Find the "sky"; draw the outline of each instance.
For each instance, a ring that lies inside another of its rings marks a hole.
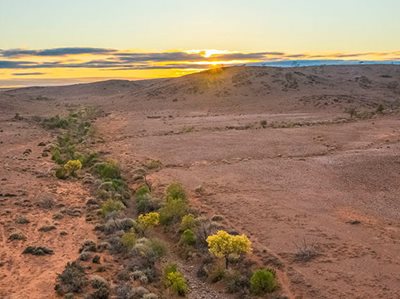
[[[43,85],[93,81],[115,78],[122,79],[142,79],[179,76],[217,66],[272,61],[304,59],[387,60],[400,60],[400,19],[398,15],[400,8],[400,1],[394,0],[171,0],[0,0],[0,86]]]

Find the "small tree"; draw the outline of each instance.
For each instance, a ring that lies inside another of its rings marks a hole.
[[[82,164],[80,160],[69,160],[64,166],[64,168],[67,174],[73,176],[75,176],[77,171],[80,171],[78,170],[82,169]]]
[[[217,257],[224,258],[225,260],[225,267],[228,268],[229,261],[229,257],[232,256],[240,257],[243,254],[249,253],[251,250],[251,242],[246,235],[231,235],[225,231],[221,230],[214,235],[209,236],[207,239],[208,246],[211,253]]]
[[[160,220],[160,214],[156,212],[149,212],[151,213],[143,214],[139,215],[138,219],[138,223],[142,229],[144,234],[148,228],[153,227],[159,224]]]

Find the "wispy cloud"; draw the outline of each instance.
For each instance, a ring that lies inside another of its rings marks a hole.
[[[253,52],[243,52],[208,50],[177,51],[155,52],[141,52],[126,50],[120,50],[104,48],[76,47],[63,48],[43,49],[36,50],[34,49],[6,49],[0,50],[0,69],[10,70],[27,69],[33,72],[15,72],[11,74],[17,76],[40,75],[45,73],[33,71],[36,69],[59,69],[63,68],[74,69],[93,69],[108,70],[112,71],[117,70],[161,70],[176,69],[186,70],[200,70],[209,68],[216,64],[233,65],[253,62],[294,60],[299,59],[345,59],[376,60],[400,60],[400,51],[394,52],[346,53],[318,54],[299,53],[295,54],[291,53],[265,51]]]
[[[25,72],[23,73],[14,73],[11,75],[16,76],[32,76],[43,75],[47,73],[39,72]]]
[[[45,49],[38,50],[16,49],[0,50],[0,56],[7,57],[14,57],[35,56],[64,56],[69,55],[92,54],[105,54],[115,52],[115,50],[102,48],[77,47],[69,47],[65,48],[61,48]]]

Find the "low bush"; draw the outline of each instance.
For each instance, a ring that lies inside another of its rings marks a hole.
[[[115,162],[111,161],[110,162],[106,162],[96,163],[93,167],[93,169],[94,173],[104,180],[109,179],[119,179],[121,178],[121,174],[119,166],[115,163]]]
[[[186,229],[182,234],[180,239],[180,243],[186,245],[190,246],[194,246],[196,243],[197,239],[195,233],[190,229]]]
[[[198,226],[198,222],[195,217],[191,214],[187,214],[189,215],[184,215],[182,218],[180,226],[180,231],[182,232],[188,229],[193,230]]]
[[[46,255],[50,255],[54,254],[54,251],[52,249],[42,246],[29,246],[24,249],[23,254],[28,254],[40,256]]]
[[[185,191],[183,187],[180,183],[173,183],[169,185],[166,190],[166,199],[167,201],[174,200],[180,200],[185,201],[187,200],[187,196]]]
[[[144,234],[148,228],[153,227],[159,224],[160,222],[160,214],[156,212],[149,212],[151,213],[143,214],[139,215],[138,220],[138,224]]]
[[[180,296],[185,296],[187,293],[189,289],[187,282],[183,275],[179,270],[178,272],[176,265],[169,265],[165,268],[164,273],[164,283],[166,287],[176,294]]]
[[[122,244],[128,252],[134,248],[136,241],[136,237],[135,233],[131,231],[132,232],[127,232],[122,235],[121,238],[121,242]]]
[[[121,201],[117,200],[110,199],[106,201],[101,205],[101,209],[100,210],[103,217],[105,217],[109,214],[115,212],[119,212],[125,209],[125,206]]]
[[[88,280],[85,273],[83,268],[76,262],[68,263],[62,273],[58,275],[57,279],[57,283],[55,287],[58,294],[62,295],[68,293],[79,293],[83,291],[84,287],[88,284]]]
[[[273,271],[266,269],[262,269],[255,271],[252,275],[250,279],[250,289],[253,294],[257,295],[261,295],[266,293],[270,293],[277,289],[278,285],[276,279],[275,274]]]
[[[143,238],[139,239],[138,239],[135,245],[134,249],[136,253],[143,257],[151,264],[153,264],[162,257],[166,254],[166,248],[164,244],[160,241],[156,239],[152,239]]]
[[[175,200],[170,200],[166,201],[163,207],[161,207],[159,211],[160,215],[160,223],[163,225],[171,225],[171,224],[179,222],[184,215],[187,214],[188,208],[186,201],[179,199]]]
[[[64,165],[64,169],[67,175],[70,176],[76,176],[76,172],[82,169],[82,164],[80,160],[70,160]]]
[[[226,273],[224,280],[227,290],[228,293],[240,293],[238,292],[244,293],[249,289],[250,285],[250,283],[248,277],[237,272]]]

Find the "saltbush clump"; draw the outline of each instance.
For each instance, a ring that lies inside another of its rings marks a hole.
[[[189,290],[187,282],[183,275],[179,270],[178,272],[176,265],[169,265],[165,268],[164,273],[164,282],[165,286],[176,294],[180,296],[185,296]]]
[[[69,160],[64,166],[64,170],[66,171],[67,175],[72,176],[76,176],[76,172],[82,169],[82,164],[80,160]]]
[[[102,179],[104,180],[109,179],[119,179],[121,178],[121,174],[119,166],[115,163],[115,162],[111,161],[110,162],[106,162],[96,163],[93,168],[94,172]]]
[[[187,196],[185,191],[183,187],[180,183],[173,183],[169,185],[166,190],[166,199],[167,201],[174,200],[180,200],[185,201],[187,200]]]
[[[55,289],[59,295],[69,293],[78,293],[82,292],[84,287],[88,284],[88,280],[85,273],[83,268],[76,262],[68,263],[62,273],[58,275],[57,279],[57,283]]]
[[[180,226],[180,231],[182,232],[188,229],[192,230],[194,229],[198,226],[198,222],[196,218],[191,214],[187,214],[189,215],[184,215],[182,218]]]
[[[119,200],[109,199],[103,203],[100,210],[103,217],[105,217],[109,214],[115,212],[119,212],[125,209],[125,205],[120,201]]]
[[[194,246],[196,243],[197,239],[195,233],[190,229],[186,229],[182,234],[181,236],[180,243],[186,245],[190,246]]]
[[[129,251],[133,249],[136,243],[136,234],[132,231],[124,233],[121,237],[121,242],[124,247],[127,251]]]
[[[273,271],[266,269],[262,269],[255,271],[252,275],[250,279],[250,289],[253,294],[257,295],[261,295],[266,293],[270,293],[277,289],[278,285],[276,279],[275,273]]]

